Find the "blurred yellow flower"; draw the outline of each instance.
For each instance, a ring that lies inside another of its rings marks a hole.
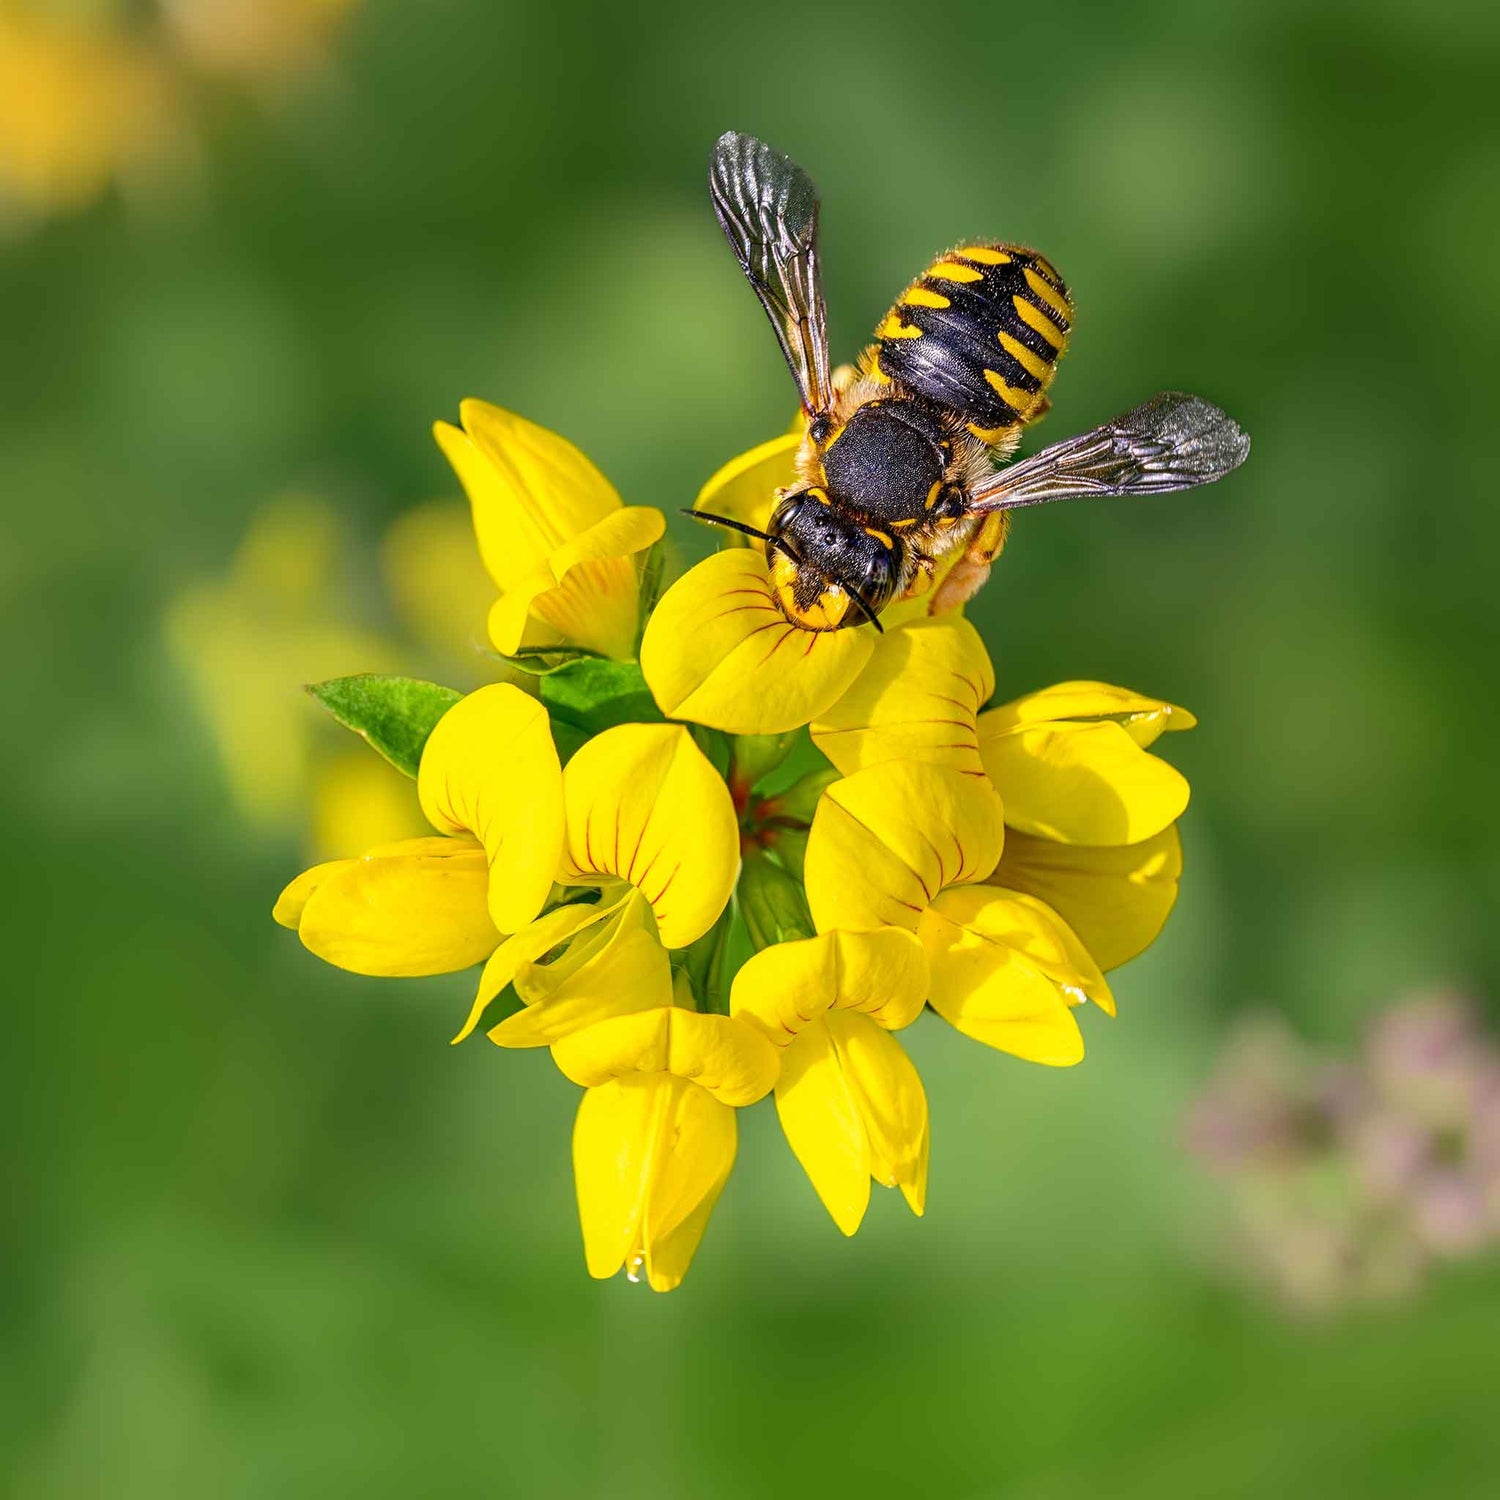
[[[205,71],[251,78],[282,75],[317,62],[324,54],[336,25],[354,8],[358,0],[161,0],[163,16],[174,40],[197,67]]]
[[[151,53],[110,22],[7,5],[0,9],[0,212],[8,206],[30,216],[78,208],[97,196],[119,172],[149,156],[160,147],[170,111],[165,77]]]
[[[169,607],[165,621],[166,642],[214,736],[236,804],[247,821],[265,828],[291,828],[304,822],[313,782],[322,762],[322,724],[300,688],[303,683],[363,671],[395,671],[400,664],[400,649],[379,635],[342,623],[351,597],[342,573],[349,541],[331,506],[303,497],[288,497],[266,506],[253,520],[224,578],[189,586]],[[362,842],[370,842],[389,826],[389,799],[375,791],[375,814]],[[320,844],[319,853],[347,853],[347,846]],[[413,798],[411,834],[422,829]]]
[[[580,451],[558,435],[490,404],[470,398],[459,407],[463,430],[439,421],[433,431],[469,497],[481,558],[501,596],[490,610],[488,628],[492,644],[506,656],[524,646],[567,642],[619,659],[633,656],[639,623],[639,572],[635,559],[664,535],[664,516],[652,507],[624,507],[613,487]]]
[[[909,932],[884,927],[866,933],[834,932],[766,947],[744,964],[733,981],[731,1013],[758,1027],[783,1053],[775,1088],[776,1107],[786,1138],[834,1221],[846,1236],[856,1232],[868,1207],[871,1180],[900,1189],[915,1214],[922,1214],[925,1201],[929,1143],[927,1100],[915,1068],[890,1031],[909,1025],[920,1012],[928,993],[928,969],[922,946]]]
[[[624,1267],[633,1281],[643,1275],[654,1291],[670,1291],[682,1282],[736,1156],[737,1132],[734,1110],[764,1097],[777,1076],[776,1050],[751,1027],[728,1017],[665,1006],[596,1023],[554,1044],[553,1057],[564,1075],[586,1088],[575,1123],[573,1150],[579,1210],[589,1274],[608,1279]]]
[[[321,859],[337,858],[366,847],[386,845],[429,833],[411,778],[364,746],[346,748],[317,756],[309,794],[311,805],[309,844],[313,857]]]
[[[496,591],[477,554],[470,508],[463,500],[434,500],[410,507],[389,524],[380,543],[380,563],[386,589],[402,625],[424,657],[432,663],[433,678],[464,690],[479,685],[480,680],[505,680],[510,670],[493,656],[486,638],[486,619]]]

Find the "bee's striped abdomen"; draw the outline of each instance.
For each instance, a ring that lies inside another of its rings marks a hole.
[[[882,375],[962,415],[976,437],[991,443],[1036,415],[1072,328],[1072,303],[1062,278],[1044,257],[1022,246],[995,245],[962,246],[944,255],[909,286],[876,330],[878,370]]]

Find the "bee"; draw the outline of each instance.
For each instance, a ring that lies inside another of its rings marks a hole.
[[[791,159],[751,136],[727,131],[714,146],[709,177],[712,205],[736,258],[771,322],[800,395],[807,430],[797,455],[798,483],[780,490],[766,531],[697,510],[687,515],[756,537],[767,545],[772,593],[791,624],[817,633],[872,623],[891,601],[929,594],[933,614],[957,608],[980,589],[1005,541],[1011,510],[1052,500],[1166,493],[1215,481],[1242,464],[1250,440],[1224,412],[1198,396],[1165,392],[1093,430],[1011,463],[1025,429],[1048,410],[1048,388],[1071,334],[1074,306],[1066,284],[1045,256],[1020,245],[989,241],[958,246],[935,259],[890,308],[852,372],[831,372],[818,253],[819,200],[811,179]],[[935,588],[939,560],[961,553]]]

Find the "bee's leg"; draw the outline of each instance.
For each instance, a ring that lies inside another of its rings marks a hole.
[[[900,597],[904,600],[922,597],[930,591],[934,581],[936,565],[933,559],[922,554],[913,554],[912,558],[913,570],[912,575]]]
[[[933,595],[929,613],[936,615],[954,610],[968,601],[988,579],[994,561],[1004,546],[1009,527],[1009,514],[999,510],[985,518],[972,537],[963,555],[950,571]]]

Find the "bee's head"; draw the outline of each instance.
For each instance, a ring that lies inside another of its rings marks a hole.
[[[826,491],[814,486],[788,495],[780,502],[771,522],[769,567],[772,593],[790,622],[802,629],[821,632],[873,622],[896,591],[902,568],[901,542],[890,534],[863,527],[829,504]]]

